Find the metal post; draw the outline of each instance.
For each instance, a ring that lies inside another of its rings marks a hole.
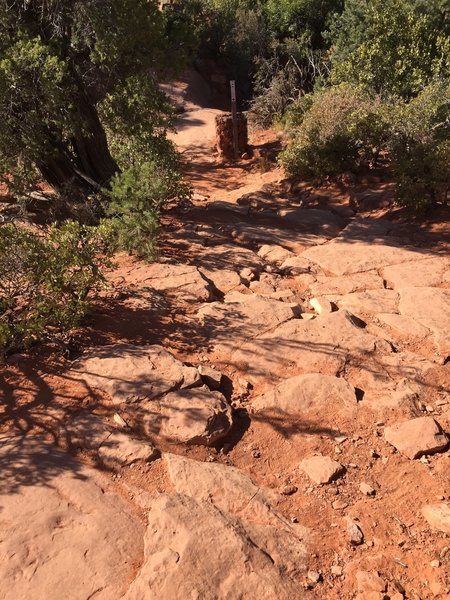
[[[231,95],[232,120],[233,124],[233,142],[235,160],[239,158],[239,146],[238,133],[237,110],[236,93],[236,89],[235,80],[230,81]]]

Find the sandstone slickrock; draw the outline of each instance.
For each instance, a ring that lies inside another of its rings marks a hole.
[[[271,263],[280,264],[289,259],[295,256],[292,252],[278,245],[262,245],[258,252],[258,256],[259,256],[266,261]]]
[[[241,279],[238,273],[229,269],[214,269],[198,268],[207,281],[211,281],[214,287],[221,293],[226,294],[237,288],[241,285]]]
[[[209,285],[195,266],[178,264],[155,263],[150,264],[146,263],[137,263],[127,275],[127,284],[148,288],[172,295],[176,295],[177,298],[182,298],[187,301],[207,301],[210,297]]]
[[[383,239],[381,238],[375,242],[367,241],[349,241],[338,238],[326,244],[307,249],[301,256],[318,265],[323,269],[338,276],[363,272],[405,262],[420,261],[428,256],[413,250],[393,245],[389,238]]]
[[[80,464],[48,442],[35,437],[18,437],[0,445],[0,506],[2,518],[2,534],[0,540],[0,576],[3,600],[65,598],[73,600],[94,597],[99,600],[123,597],[130,580],[134,577],[136,565],[142,561],[144,528],[140,520],[121,497],[109,491],[107,479],[91,468]]]
[[[180,598],[243,600],[247,598],[289,600],[302,598],[298,585],[284,575],[277,567],[266,551],[259,548],[235,518],[223,512],[210,502],[198,502],[190,497],[177,494],[156,497],[148,516],[148,526],[145,538],[145,554],[143,564],[136,578],[125,595],[123,600],[142,600],[157,591],[158,600],[172,600]]]
[[[301,470],[306,473],[311,480],[320,485],[329,483],[336,479],[344,473],[345,469],[341,464],[327,456],[317,455],[303,459],[299,465]]]
[[[350,357],[364,357],[366,361],[382,341],[378,338],[367,333],[347,311],[341,310],[313,320],[294,319],[246,343],[231,355],[231,362],[245,372],[247,377],[254,383],[264,377],[278,378],[281,369],[292,368],[304,373],[319,372],[330,375],[336,375]]]
[[[264,394],[256,398],[252,403],[252,408],[256,410],[274,409],[290,414],[311,414],[330,413],[334,414],[344,411],[355,411],[357,404],[355,390],[342,378],[315,373],[287,378]]]
[[[379,289],[383,288],[383,279],[374,271],[367,271],[369,272],[357,273],[347,276],[343,276],[329,277],[317,274],[316,281],[310,284],[310,291],[314,296],[333,295],[342,295],[374,289]]]
[[[238,344],[238,340],[246,340],[271,329],[284,322],[294,318],[295,312],[286,303],[266,298],[255,294],[245,295],[233,296],[230,302],[221,303],[216,302],[205,305],[199,309],[198,314],[199,319],[207,334],[217,342],[229,342],[231,338],[234,345]]]
[[[410,287],[439,286],[443,280],[446,272],[450,272],[450,261],[444,257],[427,258],[420,261],[420,268],[418,268],[417,261],[413,261],[386,267],[382,271],[383,276],[390,288],[397,289]]]
[[[386,325],[394,332],[394,334],[403,338],[423,339],[427,337],[431,334],[430,330],[416,321],[412,318],[407,316],[398,314],[379,313],[375,315],[377,320]]]
[[[295,576],[305,570],[306,549],[304,540],[308,535],[306,529],[300,525],[288,522],[274,507],[279,497],[272,491],[256,486],[246,475],[236,468],[216,463],[204,463],[171,454],[165,454],[164,458],[167,464],[169,475],[176,492],[192,498],[199,502],[207,501],[218,507],[222,513],[237,517],[254,543],[268,554],[280,571],[290,576]]]
[[[448,445],[448,438],[437,421],[430,417],[421,417],[399,423],[390,427],[385,427],[384,434],[386,441],[396,448],[399,452],[411,459],[418,458],[423,455],[444,451]]]
[[[425,505],[422,509],[422,513],[429,525],[434,529],[445,533],[450,534],[450,505],[443,503],[433,504]]]
[[[284,271],[294,275],[311,272],[312,263],[301,256],[293,256],[285,259],[280,267],[282,271]]]
[[[433,332],[435,342],[442,359],[446,359],[450,354],[450,290],[430,287],[410,287],[399,290],[400,297],[399,308],[400,313],[410,317]]]
[[[201,385],[201,378],[196,368],[186,366],[160,346],[137,346],[125,344],[117,344],[108,346],[94,348],[77,360],[71,366],[71,371],[90,388],[97,388],[109,394],[115,404],[142,399],[151,399],[178,388],[187,388]]]
[[[399,298],[398,293],[392,290],[384,289],[376,289],[359,292],[355,292],[345,295],[337,301],[338,306],[346,309],[357,316],[362,317],[367,314],[372,315],[380,312],[385,313],[394,313],[398,312],[398,306]]]
[[[206,388],[193,389],[177,390],[166,395],[161,399],[140,404],[138,411],[138,417],[141,421],[141,427],[150,438],[160,437],[172,443],[183,443],[205,445],[211,445],[226,436],[232,427],[232,410],[222,394],[216,391],[212,392]]]

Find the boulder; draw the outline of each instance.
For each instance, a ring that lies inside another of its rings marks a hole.
[[[444,451],[448,445],[448,438],[437,421],[430,417],[419,417],[385,428],[384,435],[386,441],[396,448],[400,453],[411,459],[418,458],[423,455]]]
[[[99,600],[122,598],[142,559],[144,528],[140,517],[134,514],[123,498],[110,490],[108,480],[97,471],[80,463],[42,439],[30,436],[13,438],[0,446],[0,501],[2,520],[0,575],[3,600],[65,598],[95,598]]]
[[[143,403],[139,407],[138,417],[141,421],[140,427],[151,439],[159,437],[171,443],[179,444],[183,443],[205,445],[212,445],[227,435],[232,427],[232,409],[220,392],[212,392],[205,388],[196,389],[178,390],[165,395],[162,399]]]
[[[344,411],[351,412],[356,409],[357,403],[354,389],[342,378],[316,373],[292,377],[284,380],[267,392],[255,399],[252,403],[252,408],[258,411],[272,409],[295,415],[329,413],[335,414]]]
[[[161,346],[137,346],[125,344],[116,344],[108,346],[93,348],[79,359],[72,363],[71,370],[75,377],[85,382],[88,388],[100,389],[110,395],[114,404],[145,399],[153,399],[175,389],[193,387],[201,385],[201,378],[196,368],[186,366],[178,360]]]
[[[345,472],[345,468],[341,464],[327,456],[319,455],[304,458],[300,463],[299,467],[311,480],[320,485],[329,483],[339,477]]]
[[[295,255],[290,251],[278,245],[263,245],[258,252],[258,256],[259,256],[267,262],[274,263],[279,265],[283,263],[288,259],[295,257]]]

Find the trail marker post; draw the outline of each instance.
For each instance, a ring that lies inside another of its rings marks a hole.
[[[238,131],[237,112],[236,89],[236,85],[234,80],[230,81],[231,99],[232,116],[233,128],[233,142],[235,160],[239,158],[239,148]]]

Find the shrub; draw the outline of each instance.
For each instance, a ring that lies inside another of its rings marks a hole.
[[[383,121],[378,102],[357,89],[343,84],[319,92],[304,102],[312,102],[311,107],[305,112],[300,108],[301,123],[293,132],[293,139],[281,156],[281,161],[290,176],[322,181],[328,177],[350,170],[355,170],[363,163],[375,159],[382,144],[383,132]]]
[[[148,158],[142,162],[137,161],[112,178],[111,189],[106,192],[110,200],[105,209],[109,219],[105,219],[102,224],[112,245],[116,249],[121,249],[143,258],[150,259],[154,258],[160,213],[163,204],[170,199],[181,199],[189,196],[190,191],[187,185],[183,183],[181,174],[172,163],[172,157],[166,154],[166,160]]]
[[[0,227],[0,353],[4,354],[25,348],[37,341],[45,339],[58,339],[79,323],[89,307],[88,294],[104,283],[102,269],[110,263],[105,253],[105,243],[97,228],[83,226],[73,221],[68,221],[60,226],[53,225],[46,236],[9,224]]]
[[[391,131],[389,147],[396,186],[396,194],[399,204],[417,211],[423,210],[440,202],[445,202],[450,185],[450,83],[442,81],[433,83],[423,89],[421,93],[409,103],[399,103],[391,113]]]

